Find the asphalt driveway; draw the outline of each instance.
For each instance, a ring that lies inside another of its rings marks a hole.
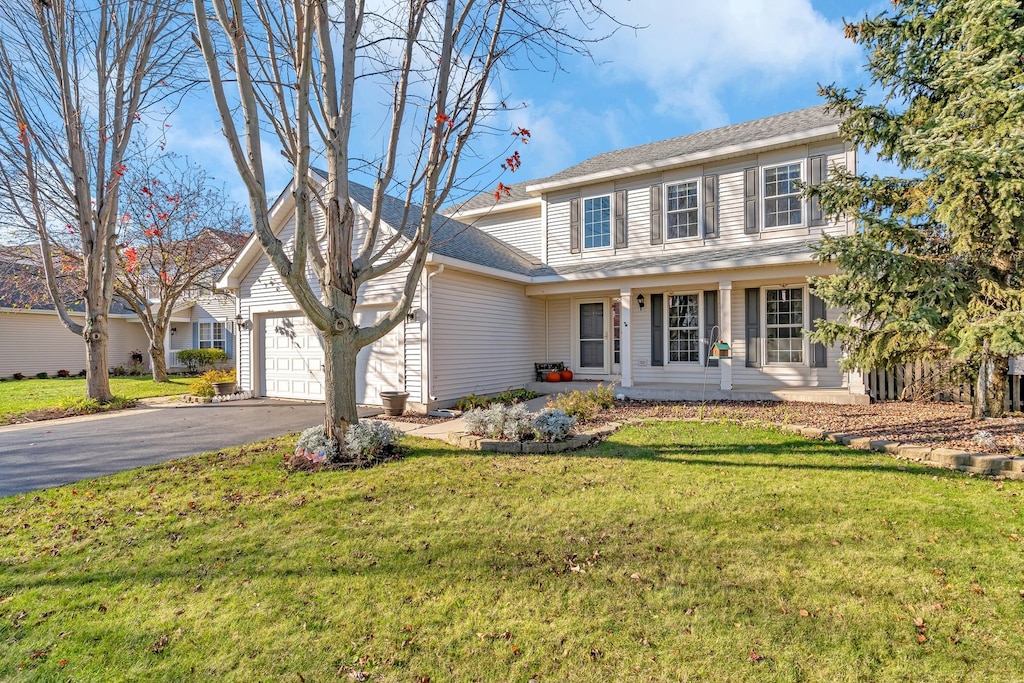
[[[295,432],[323,422],[324,404],[272,399],[249,400],[206,404],[164,403],[104,414],[0,427],[0,497],[74,482],[103,475]],[[367,414],[378,412],[367,408]]]

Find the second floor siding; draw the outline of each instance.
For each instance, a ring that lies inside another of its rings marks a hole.
[[[595,259],[612,261],[661,256],[676,250],[733,248],[749,243],[755,256],[758,243],[767,240],[811,238],[823,231],[839,235],[851,230],[846,220],[836,223],[815,214],[810,203],[797,196],[796,182],[817,181],[835,167],[854,168],[855,155],[838,140],[828,144],[800,145],[720,162],[663,171],[564,191],[554,191],[545,196],[546,207],[547,253],[542,256],[553,268]]]

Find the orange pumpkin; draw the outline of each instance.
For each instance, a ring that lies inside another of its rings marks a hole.
[[[565,369],[560,372],[561,381],[572,381],[573,377],[573,374],[571,370]]]
[[[547,374],[546,378],[548,382],[560,382],[562,378],[561,373],[557,371],[552,371]]]

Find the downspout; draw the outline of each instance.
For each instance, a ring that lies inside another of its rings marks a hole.
[[[438,264],[437,270],[427,275],[424,291],[424,308],[426,315],[424,353],[422,353],[422,384],[422,396],[425,400],[426,408],[429,412],[432,403],[438,399],[432,395],[433,384],[432,369],[432,358],[433,348],[431,339],[432,335],[432,303],[431,278],[445,271],[445,264]]]

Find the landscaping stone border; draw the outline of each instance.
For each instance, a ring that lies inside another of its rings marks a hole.
[[[555,453],[579,449],[589,445],[612,434],[620,427],[620,423],[611,422],[601,426],[586,430],[563,441],[555,442],[532,441],[520,442],[494,440],[460,431],[448,433],[446,441],[452,445],[465,449],[514,454],[542,454]]]
[[[184,402],[189,403],[216,403],[230,401],[244,400],[253,398],[252,391],[241,391],[231,394],[214,396],[212,397],[202,397],[184,393],[181,397]]]
[[[828,432],[817,428],[801,425],[768,423],[780,430],[813,439],[829,440],[859,450],[868,450],[889,455],[897,459],[917,462],[932,467],[954,470],[973,474],[1024,480],[1024,458],[1003,454],[972,453],[956,449],[938,448],[912,443],[905,444],[887,440],[879,440],[838,432]],[[764,423],[744,423],[752,426]]]

